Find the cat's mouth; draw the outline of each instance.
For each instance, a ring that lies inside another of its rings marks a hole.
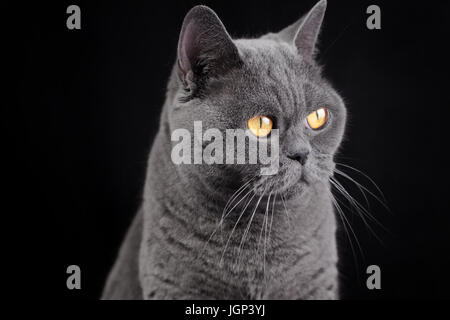
[[[297,164],[285,164],[279,167],[281,168],[277,174],[270,176],[260,176],[255,182],[255,193],[260,195],[270,193],[278,193],[301,194],[314,180],[314,174],[311,174],[312,169],[308,167]]]

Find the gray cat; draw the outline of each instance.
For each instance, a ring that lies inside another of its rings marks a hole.
[[[314,60],[315,46],[326,8],[326,1],[322,0],[297,22],[278,33],[270,33],[260,38],[232,40],[216,14],[206,6],[196,6],[185,16],[178,46],[178,58],[171,75],[159,127],[150,155],[142,206],[127,234],[116,262],[108,278],[103,295],[103,299],[338,299],[336,224],[329,181],[334,169],[333,156],[340,144],[344,132],[346,112],[342,99],[321,75],[321,70]],[[172,148],[171,133],[178,128],[185,128],[193,132],[193,121],[202,121],[204,128],[217,128],[222,131],[231,128],[247,128],[249,118],[266,115],[279,131],[279,172],[274,175],[260,175],[261,164],[175,165],[170,157]]]

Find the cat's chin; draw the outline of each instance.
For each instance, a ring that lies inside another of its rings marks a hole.
[[[259,195],[278,194],[282,194],[288,197],[295,196],[299,196],[310,186],[310,181],[304,170],[291,170],[287,171],[280,171],[277,175],[261,177],[255,184],[254,189],[255,194]]]
[[[283,194],[284,198],[298,197],[305,193],[312,185],[328,180],[329,176],[327,172],[318,168],[307,167],[289,166],[282,170],[280,170],[278,174],[270,176],[261,176],[254,184],[254,191],[256,195]]]
[[[278,188],[267,189],[261,188],[258,187],[254,189],[254,193],[258,196],[268,196],[270,193],[272,196],[277,195],[284,195],[282,196],[286,199],[293,198],[298,198],[302,196],[309,187],[308,183],[302,181],[288,187]]]

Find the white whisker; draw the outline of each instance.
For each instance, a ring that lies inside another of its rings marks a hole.
[[[358,265],[358,261],[352,238],[346,225],[347,223],[351,230],[354,237],[359,248],[360,253],[363,260],[364,260],[364,255],[361,247],[355,233],[351,227],[350,223],[349,222],[346,218],[341,208],[337,202],[333,195],[331,195],[331,199],[338,213],[338,215],[341,221],[348,239],[353,255],[353,257],[355,265],[355,270],[359,271]]]
[[[244,207],[240,214],[231,231],[227,241],[224,249],[221,256],[219,263],[219,265],[222,265],[223,259],[228,246],[232,236],[238,224],[245,212],[245,211],[255,196],[256,195],[254,192],[252,196]]]
[[[264,195],[265,191],[265,189],[257,201],[257,202],[254,209],[249,221],[247,225],[247,227],[242,237],[238,250],[238,255],[237,259],[238,263],[239,263],[241,252],[248,233],[250,229],[253,219],[258,208],[260,202]]]
[[[288,211],[283,194],[280,193],[280,196],[283,204],[284,210],[285,213],[287,218],[288,224],[289,229],[292,230],[292,225],[290,216],[288,212]]]

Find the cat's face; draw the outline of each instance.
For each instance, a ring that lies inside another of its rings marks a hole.
[[[279,155],[279,171],[272,175],[260,175],[262,164],[181,165],[180,169],[185,174],[205,177],[205,182],[244,182],[251,179],[256,192],[261,194],[268,191],[296,194],[317,181],[327,181],[334,169],[333,156],[341,141],[345,125],[346,112],[342,99],[322,77],[320,71],[313,60],[314,43],[317,37],[325,8],[322,0],[306,17],[277,34],[270,34],[258,39],[232,41],[216,16],[206,7],[196,7],[186,16],[180,40],[179,57],[179,67],[180,86],[169,116],[171,128],[187,128],[194,137],[193,121],[201,121],[203,129],[216,128],[222,132],[224,137],[227,129],[248,129],[250,119],[260,116],[270,119],[272,129],[278,129]],[[245,147],[248,153],[249,141],[262,139],[250,134]],[[203,142],[203,147],[207,146],[208,142]]]

